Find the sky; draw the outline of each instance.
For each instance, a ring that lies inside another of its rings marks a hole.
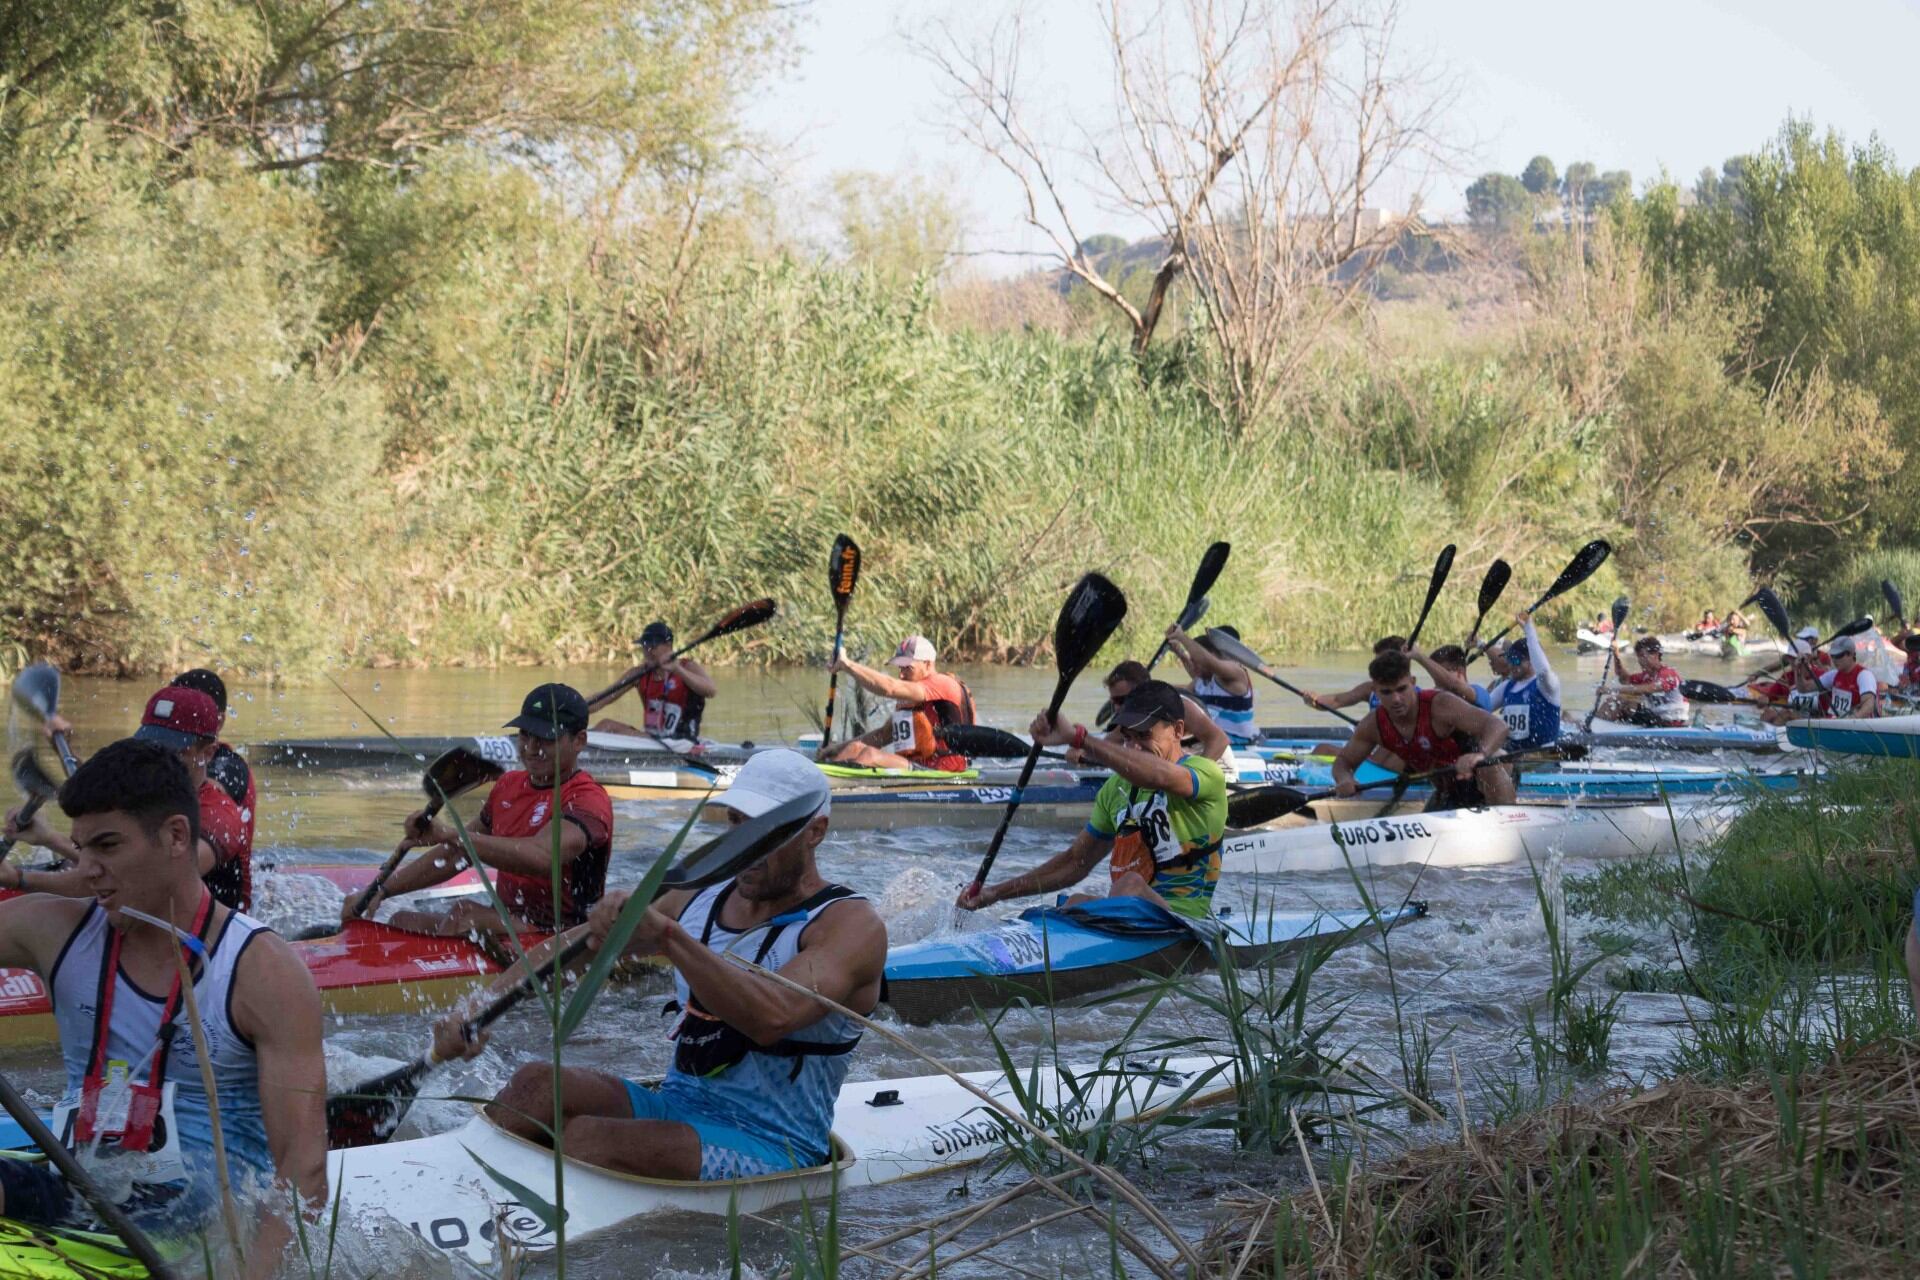
[[[1404,0],[1399,38],[1409,53],[1430,62],[1458,87],[1447,138],[1462,154],[1454,168],[1433,177],[1423,206],[1432,216],[1459,216],[1467,183],[1484,170],[1517,173],[1534,154],[1632,172],[1638,186],[1664,169],[1689,183],[1702,167],[1760,147],[1791,114],[1838,130],[1855,143],[1877,133],[1906,167],[1920,162],[1920,0],[1617,0],[1607,5],[1510,0]],[[816,198],[834,172],[915,173],[948,187],[967,213],[967,247],[993,273],[1023,269],[1046,242],[1024,227],[1019,188],[956,133],[940,76],[912,48],[946,29],[967,40],[980,37],[1012,6],[1004,0],[812,0],[800,11],[797,61],[749,106],[749,122],[772,142],[783,187],[796,208]],[[1023,77],[1047,119],[1099,119],[1111,79],[1092,19],[1096,0],[1027,0]],[[1121,214],[1102,209],[1093,185],[1076,179],[1068,188],[1084,232],[1142,233]]]

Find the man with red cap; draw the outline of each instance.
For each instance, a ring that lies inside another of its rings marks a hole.
[[[151,696],[134,739],[155,743],[177,754],[186,766],[196,791],[199,808],[196,841],[200,872],[214,899],[241,913],[250,910],[253,818],[208,772],[219,749],[223,716],[213,697],[199,689],[170,685]],[[15,866],[0,872],[0,887],[79,898],[93,894],[78,867],[42,872]],[[18,809],[7,813],[6,835],[49,849],[71,864],[79,858],[72,840],[52,830],[43,808],[23,827],[18,824]]]
[[[965,756],[950,749],[940,733],[946,726],[975,724],[974,704],[969,689],[954,676],[936,671],[936,650],[924,636],[912,635],[903,640],[888,664],[899,672],[897,678],[841,655],[832,666],[833,671],[846,673],[867,692],[896,701],[896,711],[886,724],[846,743],[833,759],[839,763],[879,768],[960,771],[969,767]]]

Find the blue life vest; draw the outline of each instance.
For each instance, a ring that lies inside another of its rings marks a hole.
[[[1516,685],[1512,680],[1501,681],[1491,692],[1490,701],[1509,726],[1508,751],[1522,751],[1545,747],[1557,741],[1562,729],[1561,706],[1550,700],[1537,675]]]

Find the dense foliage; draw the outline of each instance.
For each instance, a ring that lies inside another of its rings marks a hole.
[[[1088,300],[1028,281],[991,285],[943,278],[952,214],[924,184],[853,175],[835,186],[842,252],[803,250],[779,234],[776,201],[734,171],[736,104],[792,39],[787,7],[754,0],[669,0],[199,3],[164,15],[129,0],[91,0],[0,33],[0,431],[1,645],[87,669],[153,669],[193,659],[291,674],[323,662],[505,662],[619,656],[638,621],[660,613],[688,627],[751,594],[778,595],[786,617],[733,652],[801,659],[825,644],[824,550],[845,529],[868,551],[855,625],[874,645],[911,626],[979,654],[1021,655],[1044,636],[1064,585],[1087,567],[1107,570],[1133,595],[1141,635],[1172,616],[1200,548],[1224,536],[1237,550],[1212,612],[1270,648],[1363,644],[1412,618],[1436,546],[1459,542],[1462,585],[1443,599],[1434,634],[1462,629],[1478,569],[1498,553],[1517,564],[1516,596],[1549,580],[1575,545],[1603,534],[1621,547],[1606,576],[1556,620],[1628,586],[1648,620],[1669,622],[1744,595],[1750,566],[1816,585],[1835,549],[1895,541],[1920,506],[1920,231],[1914,174],[1799,127],[1703,184],[1697,204],[1658,184],[1637,199],[1579,163],[1560,176],[1544,157],[1509,184],[1481,252],[1398,257],[1404,281],[1503,262],[1512,293],[1495,323],[1462,323],[1446,291],[1403,287],[1331,337],[1255,424],[1225,424],[1203,391],[1215,360],[1199,326],[1173,322],[1138,360]],[[1580,217],[1516,219],[1514,202],[1563,199]]]

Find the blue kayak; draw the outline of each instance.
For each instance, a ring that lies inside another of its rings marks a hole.
[[[1788,738],[1796,746],[1840,754],[1852,754],[1893,758],[1920,758],[1920,714],[1870,719],[1804,719],[1790,722],[1787,727]]]
[[[1798,772],[1756,772],[1743,769],[1673,764],[1626,764],[1622,766],[1548,763],[1522,766],[1520,795],[1535,797],[1616,797],[1620,796],[1708,794],[1756,785],[1771,790],[1797,789],[1803,779]],[[1333,785],[1330,764],[1308,763],[1295,766],[1293,778],[1279,780],[1307,788],[1324,788]],[[1366,761],[1356,773],[1356,781],[1363,785],[1378,781],[1391,781],[1395,775]],[[1430,782],[1418,781],[1408,785],[1406,794],[1418,796],[1430,793]]]
[[[1136,978],[1213,968],[1215,939],[1225,943],[1238,964],[1259,964],[1319,943],[1337,947],[1384,924],[1389,928],[1424,915],[1425,904],[1412,904],[1377,919],[1365,911],[1331,912],[1267,910],[1241,917],[1229,910],[1204,921],[1177,916],[1145,899],[1120,896],[1067,907],[1033,908],[994,928],[910,944],[890,950],[883,997],[904,1021],[920,1024],[973,1009],[994,1009],[1022,1000],[1049,1005],[1111,988]]]

